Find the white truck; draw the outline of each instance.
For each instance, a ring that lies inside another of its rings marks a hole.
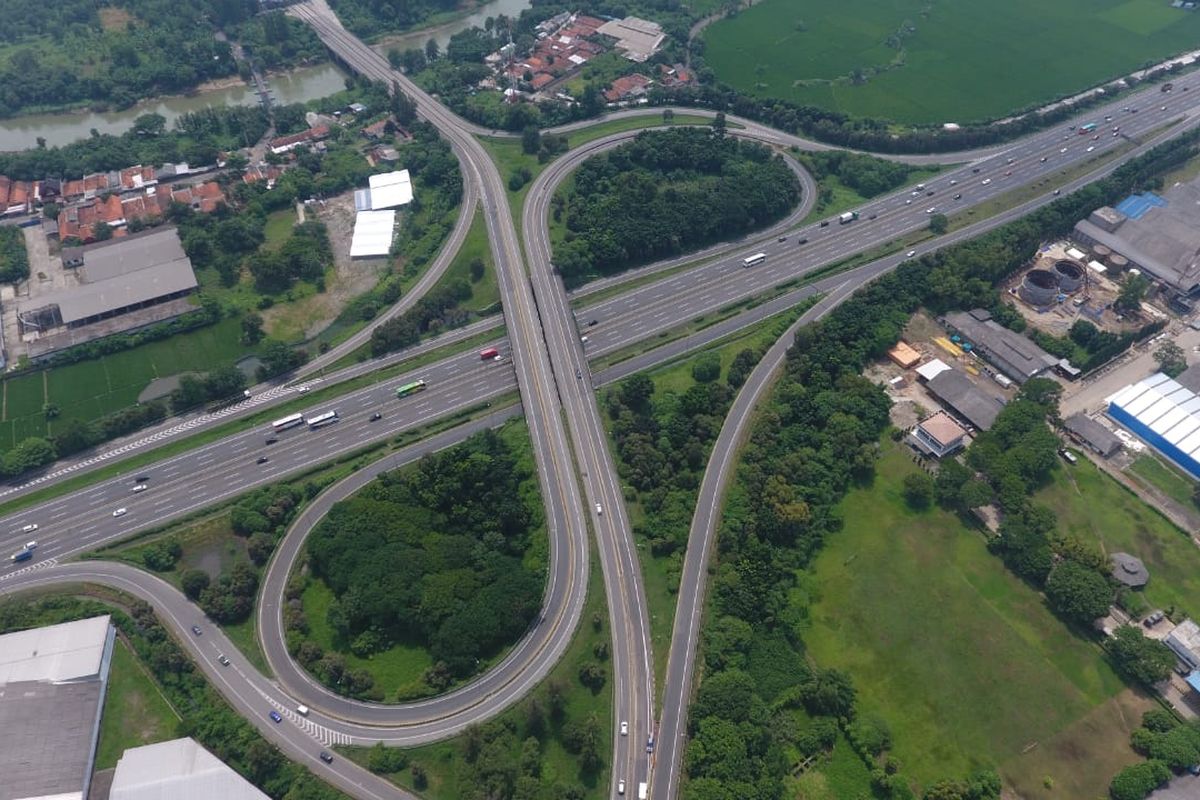
[[[860,215],[855,210],[850,212],[845,212],[839,216],[839,224],[847,224],[858,219]]]
[[[646,782],[640,782],[638,788],[638,800],[647,800],[648,794],[648,786]]]

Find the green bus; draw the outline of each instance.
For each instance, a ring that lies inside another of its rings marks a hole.
[[[426,389],[427,385],[424,380],[417,380],[417,381],[402,385],[396,389],[396,394],[397,398],[402,398]]]

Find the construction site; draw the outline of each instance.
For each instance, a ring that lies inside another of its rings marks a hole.
[[[1078,320],[1086,320],[1100,329],[1117,334],[1140,327],[1146,320],[1138,315],[1130,316],[1113,307],[1120,293],[1122,277],[1130,273],[1126,259],[1100,246],[1090,255],[1064,241],[1045,246],[1036,254],[1029,267],[1008,280],[1002,287],[1012,304],[1032,327],[1056,337],[1064,337]]]

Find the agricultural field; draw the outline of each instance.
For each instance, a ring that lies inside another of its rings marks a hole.
[[[241,323],[236,319],[225,319],[212,326],[95,359],[3,380],[0,408],[0,451],[7,450],[26,437],[53,435],[55,425],[72,418],[90,421],[132,405],[151,381],[180,373],[182,367],[190,370],[203,371],[231,362],[247,353],[239,340]],[[60,415],[48,423],[43,413],[45,403],[59,407]]]
[[[1007,784],[1028,800],[1057,797],[1100,797],[1118,769],[1139,759],[1128,745],[1130,733],[1152,702],[1124,686],[1095,645],[1077,636],[1052,615],[1038,594],[987,551],[983,537],[952,514],[937,509],[916,513],[903,502],[902,479],[917,469],[901,446],[887,442],[872,486],[851,491],[840,506],[846,527],[831,537],[808,571],[800,574],[799,592],[807,593],[811,617],[803,637],[816,664],[849,670],[858,690],[860,714],[881,716],[893,731],[894,754],[913,778],[923,783],[990,765],[996,767]]]
[[[966,0],[950,3],[929,3],[924,0],[821,0],[800,4],[784,0],[765,0],[733,18],[714,23],[704,31],[705,59],[719,79],[756,96],[778,98],[861,116],[889,119],[905,124],[986,121],[1065,96],[1195,47],[1200,38],[1200,15],[1172,8],[1167,0],[1021,0],[1003,4]]]

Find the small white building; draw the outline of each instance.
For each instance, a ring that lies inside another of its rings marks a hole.
[[[1200,626],[1190,619],[1186,619],[1174,628],[1164,641],[1168,647],[1188,666],[1194,670],[1200,669]]]

